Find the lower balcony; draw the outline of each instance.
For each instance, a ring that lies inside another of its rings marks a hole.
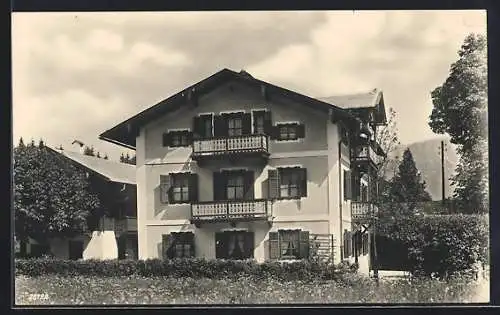
[[[376,167],[377,164],[379,160],[379,158],[377,154],[373,148],[369,145],[362,145],[364,146],[355,147],[351,155],[351,160],[356,163],[362,163],[364,162],[372,165]]]
[[[194,140],[192,145],[193,149],[192,154],[192,158],[198,162],[215,159],[227,158],[231,157],[238,158],[245,156],[252,156],[265,159],[269,156],[268,143],[268,137],[265,135],[243,135],[239,136],[232,136],[217,138]]]
[[[377,218],[378,214],[378,208],[375,204],[367,202],[357,202],[353,201],[352,203],[351,201],[351,219],[354,221],[361,223],[368,223],[372,220]]]
[[[270,200],[260,199],[256,199],[252,200],[230,201],[217,201],[199,202],[191,204],[191,220],[193,223],[214,222],[230,222],[253,221],[259,220],[270,221],[272,216],[272,206]]]

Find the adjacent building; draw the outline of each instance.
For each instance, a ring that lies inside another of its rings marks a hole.
[[[186,257],[241,259],[252,258],[258,261],[299,259],[316,256],[325,259],[357,261],[362,272],[370,270],[370,225],[378,210],[373,202],[377,192],[375,178],[378,157],[384,154],[374,139],[379,126],[387,123],[382,91],[374,90],[364,94],[324,98],[314,98],[276,86],[255,78],[244,71],[238,72],[225,69],[177,93],[101,134],[101,139],[136,151],[137,220],[138,254],[139,259]]]

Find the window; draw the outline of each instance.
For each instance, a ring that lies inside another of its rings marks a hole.
[[[191,142],[191,133],[187,130],[183,131],[171,131],[163,135],[163,146],[174,147],[180,147],[189,146]]]
[[[303,259],[309,257],[309,231],[303,231],[299,230],[280,230],[277,232],[270,232],[269,237],[270,251],[269,251],[271,259]]]
[[[293,199],[307,196],[307,176],[305,168],[293,167],[288,168],[278,168],[278,174],[274,175],[270,169],[269,176],[269,184],[270,188],[269,197],[274,198]],[[278,188],[276,192],[273,191],[273,187],[271,187],[275,185],[275,182],[278,182]],[[273,177],[277,175],[278,180]]]
[[[244,178],[242,174],[229,174],[227,178],[227,184],[226,188],[227,192],[227,199],[232,200],[239,200],[243,199],[244,195]]]
[[[175,232],[167,235],[163,235],[163,240],[162,244],[163,250],[163,257],[168,259],[177,258],[183,258],[194,257],[194,234],[191,232]]]
[[[172,194],[172,203],[179,203],[188,202],[189,200],[189,173],[182,173],[180,174],[172,174],[173,179]]]
[[[226,232],[217,233],[215,234],[216,248],[216,258],[231,259],[247,259],[253,257],[254,247],[254,232],[238,231],[224,231]]]
[[[256,134],[265,134],[265,117],[266,111],[253,111],[253,133]]]
[[[280,141],[291,140],[296,140],[300,138],[304,138],[305,136],[305,129],[303,124],[293,123],[284,123],[280,124],[277,124],[276,128],[275,133],[278,133],[273,137]]]
[[[228,119],[228,136],[238,136],[242,135],[242,118],[240,117],[232,117]]]
[[[198,183],[197,174],[189,173],[171,173],[168,175],[160,175],[160,191],[161,201],[164,203],[186,203],[196,201],[198,200]]]
[[[343,186],[344,196],[344,200],[352,199],[352,191],[351,176],[351,172],[347,170],[344,170],[343,173]]]
[[[213,137],[213,115],[211,114],[206,114],[198,116],[197,116],[193,118],[193,133],[195,138],[198,139],[205,139]]]

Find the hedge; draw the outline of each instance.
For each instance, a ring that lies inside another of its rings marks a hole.
[[[400,242],[403,248],[408,247],[407,258],[408,269],[415,275],[446,277],[455,274],[474,270],[478,264],[488,264],[489,260],[488,250],[489,236],[488,218],[483,215],[473,215],[456,214],[452,215],[411,216],[396,218],[381,218],[378,231],[382,235],[394,241]]]
[[[246,276],[257,278],[271,278],[283,280],[334,279],[340,274],[355,273],[356,267],[345,263],[335,265],[319,262],[314,262],[305,260],[290,262],[272,262],[258,263],[253,260],[207,260],[200,258],[164,260],[157,259],[139,260],[62,260],[50,258],[40,258],[36,259],[15,259],[16,275],[22,275],[34,277],[43,275],[54,274],[66,276],[74,276],[78,275],[108,277],[137,275],[146,277],[159,276],[168,276],[178,278],[210,278],[215,279]]]

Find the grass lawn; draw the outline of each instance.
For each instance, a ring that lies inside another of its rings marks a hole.
[[[299,281],[284,282],[271,279],[259,280],[244,278],[237,280],[225,280],[159,277],[145,278],[136,276],[130,277],[112,277],[104,278],[77,276],[69,277],[51,275],[32,278],[21,276],[16,277],[15,292],[16,305],[75,304],[244,304],[265,303],[269,304],[284,303],[453,303],[476,302],[478,284],[464,279],[458,279],[448,282],[433,280],[421,280],[411,282],[404,280],[381,281],[378,288],[371,280],[362,278],[342,284],[332,281],[317,281],[310,283]]]

